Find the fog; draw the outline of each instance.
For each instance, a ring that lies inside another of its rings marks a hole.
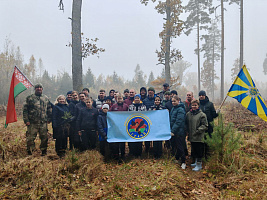
[[[94,38],[99,37],[98,46],[106,49],[105,53],[101,53],[99,58],[93,56],[86,58],[83,62],[83,68],[85,72],[89,66],[97,77],[101,73],[105,75],[112,74],[114,70],[120,75],[128,79],[132,79],[134,69],[138,63],[144,72],[148,75],[152,70],[156,76],[160,73],[163,67],[162,65],[157,65],[157,57],[154,51],[160,47],[160,41],[158,34],[162,30],[163,16],[156,12],[154,8],[155,4],[149,2],[148,7],[141,4],[139,0],[108,0],[94,1],[84,0],[82,7],[82,31],[85,37]],[[9,38],[15,45],[20,47],[26,63],[32,54],[37,58],[42,58],[45,68],[51,73],[55,74],[59,71],[66,71],[71,73],[71,48],[66,46],[71,40],[71,21],[67,18],[71,16],[72,0],[63,0],[65,9],[64,12],[58,9],[59,0],[0,0],[0,52],[4,47],[5,39]],[[244,62],[250,70],[251,75],[255,81],[265,81],[266,77],[263,74],[263,69],[262,65],[267,53],[267,30],[266,25],[267,1],[263,0],[256,0],[252,1],[244,1]],[[225,17],[225,77],[226,81],[230,81],[231,69],[235,59],[239,57],[239,7],[236,5],[229,5],[225,3],[226,10]],[[196,46],[196,33],[194,32],[189,36],[184,35],[174,40],[172,46],[182,51],[183,59],[193,64],[188,71],[197,71],[197,56],[193,53]],[[216,72],[220,77],[220,61],[216,65]],[[181,19],[186,20],[186,14],[182,14]],[[203,57],[200,62],[204,62]],[[220,2],[213,1],[217,4]]]

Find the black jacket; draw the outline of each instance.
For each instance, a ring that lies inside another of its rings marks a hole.
[[[101,141],[105,140],[105,139],[107,135],[107,113],[104,113],[101,109],[98,116],[97,124],[98,132],[101,137],[99,137],[100,142]]]
[[[151,98],[148,96],[147,97],[147,98],[143,100],[143,104],[145,105],[147,110],[150,110],[148,109],[154,105],[155,97],[155,96]]]
[[[65,123],[67,123],[67,121],[66,120],[62,118],[66,112],[69,112],[69,108],[67,104],[61,104],[60,103],[56,104],[53,108],[52,113],[52,127],[54,128],[58,128]]]
[[[203,112],[206,114],[207,118],[207,119],[209,123],[213,121],[218,115],[216,112],[216,111],[212,102],[210,102],[208,97],[206,96],[207,97],[203,100],[200,100],[200,108],[202,111]]]
[[[92,107],[93,108],[89,109],[88,108],[80,110],[79,114],[76,121],[76,126],[78,131],[85,130],[95,130],[97,129],[97,125],[98,111],[96,108]]]
[[[147,89],[145,87],[141,87],[140,90],[141,100],[143,101],[146,97],[147,99]],[[141,94],[141,90],[143,90],[144,89],[146,93],[145,94],[143,97]]]

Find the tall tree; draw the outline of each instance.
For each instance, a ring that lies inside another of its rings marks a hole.
[[[86,87],[90,87],[94,88],[95,87],[95,83],[94,79],[95,79],[94,75],[91,70],[91,68],[88,68],[88,69],[84,77],[84,83]]]
[[[82,50],[81,37],[81,14],[82,0],[73,0],[72,15],[72,75],[73,85],[73,89],[77,91],[81,91],[83,86],[82,81],[82,53],[81,48]]]
[[[234,81],[240,70],[240,59],[238,58],[236,59],[235,60],[233,66],[233,68],[231,70],[231,80]]]
[[[148,84],[147,82],[148,87],[151,87],[152,86],[151,82],[155,80],[155,78],[153,72],[154,71],[151,71],[149,76],[148,79]]]
[[[99,54],[99,52],[104,52],[105,50],[106,49],[98,48],[95,43],[96,41],[97,43],[98,38],[93,39],[85,38],[85,43],[82,44],[81,31],[81,14],[82,0],[73,0],[72,15],[72,43],[67,46],[73,47],[72,48],[72,71],[73,89],[77,91],[81,90],[83,86],[82,71],[82,58],[85,58],[90,55]],[[64,11],[64,7],[63,0],[60,0],[59,5],[59,9]]]
[[[138,63],[134,71],[135,74],[133,79],[133,83],[139,88],[146,85],[146,78],[147,78],[145,74],[144,76],[144,72],[141,69],[140,65]]]
[[[200,30],[204,29],[205,30],[209,29],[208,28],[208,24],[212,21],[211,20],[208,13],[209,6],[210,8],[213,0],[189,0],[188,4],[185,7],[185,11],[190,13],[186,20],[184,24],[185,24],[185,34],[188,35],[192,32],[193,28],[197,30],[197,49],[195,49],[195,53],[197,54],[198,62],[198,90],[202,89],[201,88],[200,81]]]
[[[201,70],[201,81],[204,87],[205,88],[206,88],[210,95],[211,93],[212,95],[212,90],[214,86],[213,85],[213,81],[214,81],[212,76],[214,75],[214,79],[219,79],[219,78],[216,74],[213,68],[213,64],[210,62],[208,61],[210,60],[205,60],[203,64],[203,66]]]
[[[44,66],[43,67],[43,62],[41,58],[39,58],[38,62],[38,66],[39,76],[40,78],[43,72]]]
[[[183,77],[186,70],[187,69],[192,65],[192,64],[187,61],[181,60],[178,61],[171,65],[172,78],[173,77],[179,78],[179,81],[181,85],[183,82]]]
[[[224,98],[224,2],[229,2],[229,4],[233,4],[234,3],[239,4],[240,0],[220,0],[221,4],[220,2],[221,10],[221,93],[220,98],[222,102]]]
[[[208,33],[204,35],[201,36],[201,40],[204,40],[204,43],[202,45],[201,51],[204,51],[204,58],[206,58],[208,62],[212,64],[212,72],[215,72],[215,62],[218,62],[220,59],[220,46],[221,34],[219,29],[218,28],[216,16],[215,17],[214,21],[213,19],[211,25],[208,29]],[[212,81],[211,94],[213,99],[214,99],[214,95],[215,85],[214,81],[215,79],[215,75],[216,74],[212,73]]]
[[[177,49],[173,48],[171,50],[171,43],[172,39],[177,37],[180,36],[182,29],[183,22],[180,19],[180,15],[183,11],[183,9],[181,4],[181,0],[168,0],[164,1],[158,1],[158,5],[154,8],[158,11],[157,12],[161,14],[166,15],[166,18],[163,18],[167,21],[163,24],[163,30],[159,35],[162,40],[160,50],[156,50],[156,51],[158,58],[159,63],[157,64],[163,64],[165,67],[165,78],[167,83],[171,84],[171,79],[170,64],[172,64],[182,58],[181,51]],[[149,0],[141,0],[141,3],[147,5],[147,4]],[[152,0],[150,1],[154,2],[157,0]]]

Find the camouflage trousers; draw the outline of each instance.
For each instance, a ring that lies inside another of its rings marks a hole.
[[[39,133],[39,137],[41,141],[40,148],[42,151],[47,149],[48,137],[47,133],[48,131],[47,127],[47,123],[32,123],[28,126],[27,127],[26,137],[27,145],[27,151],[33,151],[35,148],[35,140],[37,136],[37,132]]]

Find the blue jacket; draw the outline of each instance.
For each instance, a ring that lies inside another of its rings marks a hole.
[[[147,110],[150,110],[148,109],[154,105],[155,97],[155,96],[151,98],[148,96],[147,97],[147,98],[143,100],[143,104],[145,105]]]
[[[185,107],[183,103],[181,102],[176,106],[172,107],[170,114],[170,124],[171,132],[175,134],[176,135],[181,136],[185,136],[185,115],[186,115],[185,111]]]

